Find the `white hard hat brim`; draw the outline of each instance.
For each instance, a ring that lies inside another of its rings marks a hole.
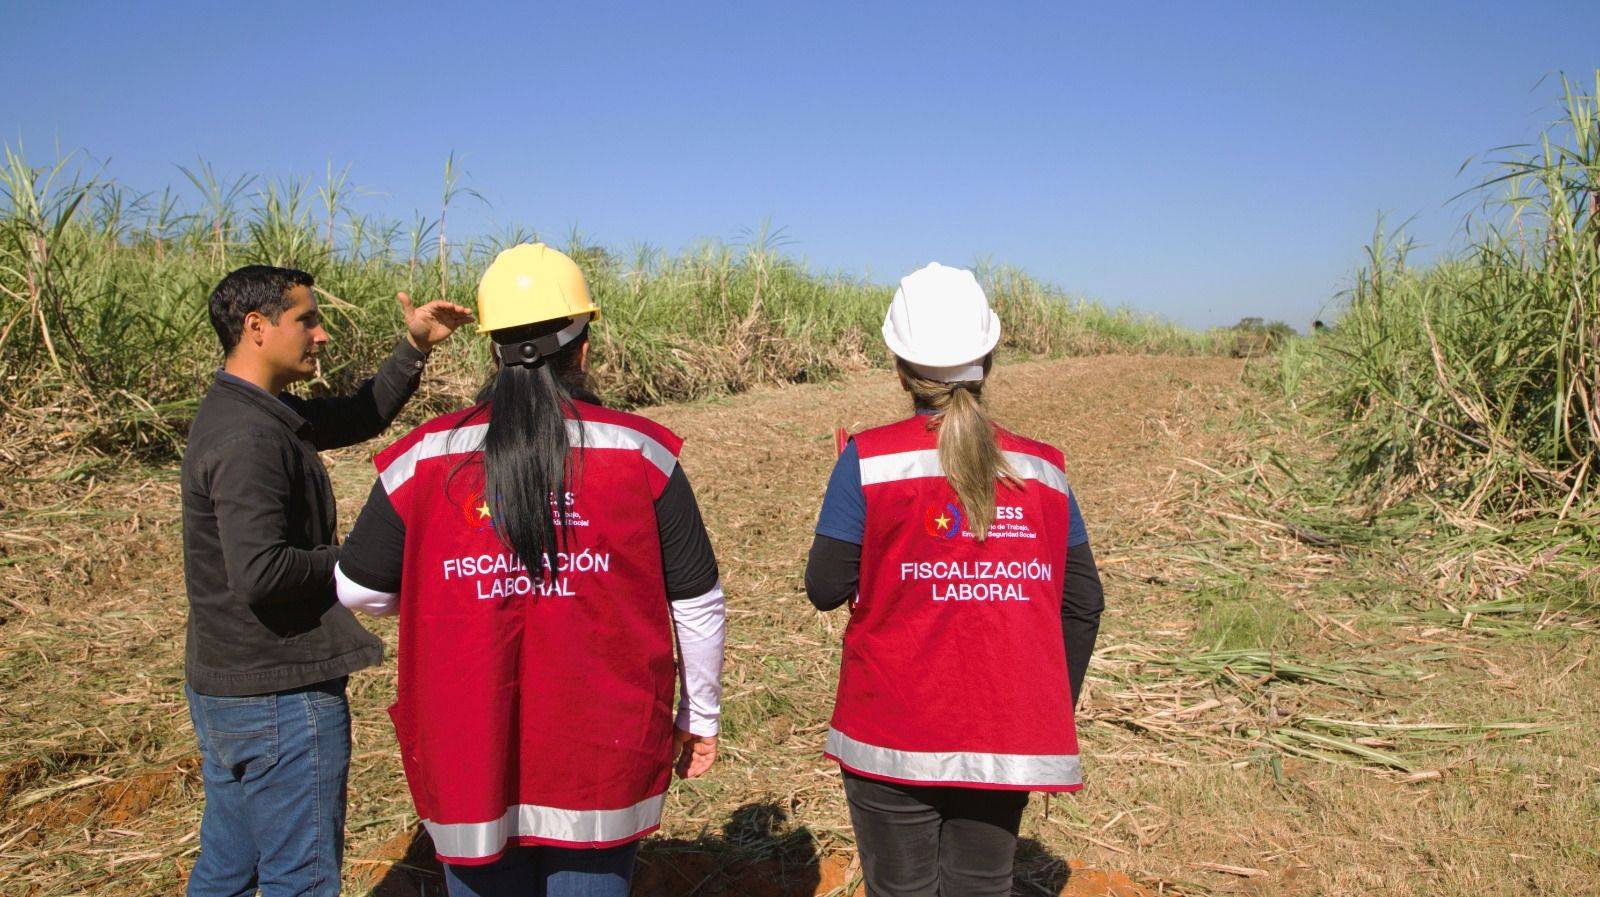
[[[980,361],[972,363],[946,367],[936,367],[909,362],[904,362],[912,371],[922,377],[930,380],[947,383],[963,383],[983,380],[985,375],[984,366]]]

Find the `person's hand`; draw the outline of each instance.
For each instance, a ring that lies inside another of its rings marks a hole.
[[[461,325],[473,320],[470,309],[444,300],[436,300],[419,307],[414,307],[408,293],[398,292],[396,298],[402,309],[407,329],[407,340],[422,353],[430,352],[433,346],[446,339]]]
[[[702,736],[694,735],[680,728],[675,730],[676,740],[680,747],[680,753],[675,765],[678,776],[687,779],[692,779],[703,775],[715,762],[717,750],[717,736]]]

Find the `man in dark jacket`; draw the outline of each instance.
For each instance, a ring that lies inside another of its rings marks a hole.
[[[339,892],[350,737],[346,684],[349,673],[381,662],[383,646],[336,600],[333,570],[338,557],[335,498],[318,451],[360,443],[381,433],[416,389],[428,353],[471,316],[466,308],[439,300],[415,309],[404,292],[398,295],[408,331],[376,374],[349,396],[305,399],[282,392],[288,385],[312,377],[328,337],[321,324],[311,275],[290,269],[251,265],[228,274],[209,297],[210,318],[224,349],[224,365],[197,410],[182,463],[185,580],[190,605],[186,651],[186,691],[203,761],[205,804],[198,859],[187,884],[190,897],[262,894],[333,895]]]

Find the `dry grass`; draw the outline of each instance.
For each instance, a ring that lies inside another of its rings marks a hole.
[[[1600,683],[1591,616],[1542,601],[1548,572],[1583,579],[1558,556],[1533,564],[1479,543],[1447,559],[1392,540],[1358,540],[1331,516],[1313,520],[1268,451],[1315,460],[1318,445],[1262,413],[1235,360],[1107,357],[1001,365],[992,393],[1001,420],[1061,446],[1103,565],[1109,606],[1080,716],[1091,787],[1073,799],[1035,800],[1025,822],[1019,894],[1185,893],[1463,895],[1600,893],[1593,829],[1600,805],[1596,714],[1588,697]],[[183,602],[174,471],[110,469],[86,457],[10,478],[0,504],[0,863],[3,894],[171,894],[194,859],[201,796],[181,688]],[[683,459],[711,524],[731,601],[723,760],[707,780],[673,786],[664,830],[645,851],[638,891],[649,894],[846,893],[857,879],[837,771],[820,757],[844,616],[816,614],[802,596],[801,567],[838,425],[858,429],[900,416],[904,401],[885,372],[830,383],[780,388],[648,412],[689,438]],[[389,866],[414,849],[411,812],[383,708],[393,696],[393,664],[353,678],[355,733],[347,888],[359,894],[382,877],[384,894],[418,893],[428,874]],[[352,521],[371,478],[363,450],[331,459],[343,520]],[[1467,615],[1464,600],[1536,604],[1540,610]],[[393,647],[392,622],[376,626]]]

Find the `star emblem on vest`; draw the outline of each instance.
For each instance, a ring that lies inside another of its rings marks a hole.
[[[466,522],[469,526],[475,529],[493,529],[492,509],[483,494],[475,491],[461,504],[461,509]]]
[[[959,535],[962,530],[963,516],[959,505],[953,502],[947,502],[940,505],[935,505],[927,509],[924,518],[925,529],[929,535],[942,539],[952,539]]]

